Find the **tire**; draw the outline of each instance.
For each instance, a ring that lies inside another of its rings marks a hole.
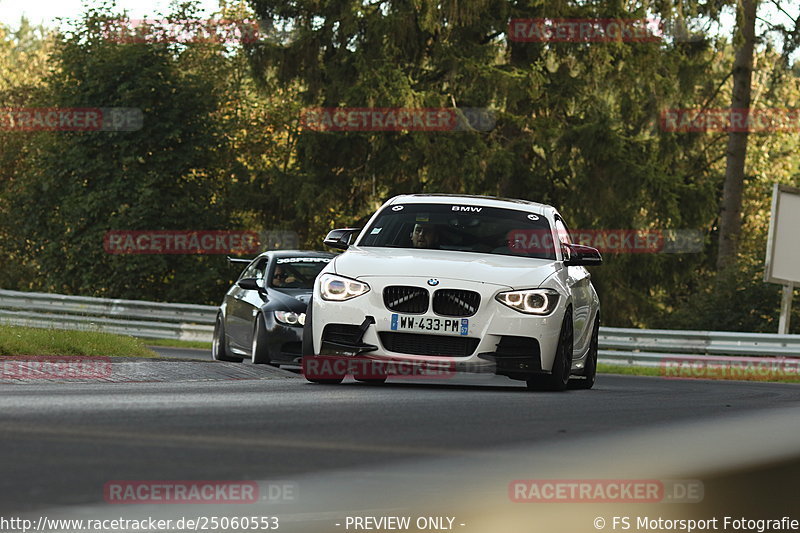
[[[253,364],[272,364],[269,354],[267,344],[267,334],[263,316],[260,312],[256,318],[253,334],[251,348],[251,358]]]
[[[305,378],[311,383],[328,385],[341,384],[344,379],[344,377],[340,378],[332,379],[319,379]]]
[[[387,381],[387,377],[379,378],[362,379],[356,377],[355,380],[366,384],[375,385],[379,385],[383,384]]]
[[[217,361],[230,362],[236,362],[241,363],[243,359],[229,354],[226,341],[223,317],[221,313],[217,315],[215,323],[212,345],[212,358]]]
[[[587,390],[592,388],[595,383],[596,377],[598,352],[599,350],[599,313],[594,323],[591,340],[583,373],[584,379],[570,379],[569,388],[579,390]]]
[[[303,328],[302,341],[302,356],[315,355],[313,347],[312,311],[313,298],[310,298],[307,306],[305,323]]]
[[[527,386],[529,390],[538,390],[561,391],[565,390],[569,382],[569,378],[571,373],[573,338],[572,309],[568,308],[564,316],[552,369],[550,374],[546,375],[535,376],[527,380]]]

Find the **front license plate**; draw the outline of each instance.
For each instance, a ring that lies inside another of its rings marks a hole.
[[[454,335],[467,335],[469,330],[469,319],[408,316],[395,313],[391,315],[391,330],[396,331],[410,331],[424,333],[440,333]]]

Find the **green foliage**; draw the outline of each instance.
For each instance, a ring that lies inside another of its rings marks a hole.
[[[32,26],[23,18],[18,28],[13,30],[0,24],[0,108],[13,108],[24,107],[34,100],[36,94],[43,90],[45,77],[49,68],[48,58],[53,48],[55,40],[44,28]],[[32,270],[10,244],[14,217],[7,199],[15,181],[26,172],[27,156],[36,149],[37,135],[0,128],[0,257],[4,258],[4,267],[0,269],[0,287],[18,287],[33,276]]]
[[[635,3],[521,2],[510,0],[365,2],[361,0],[248,0],[248,6],[222,7],[223,17],[261,19],[263,40],[245,45],[110,42],[101,31],[114,9],[92,9],[66,33],[53,40],[30,28],[13,38],[0,28],[0,65],[14,65],[15,77],[0,89],[5,105],[77,107],[137,107],[144,112],[144,128],[134,132],[0,132],[0,252],[10,259],[0,270],[0,286],[92,295],[215,304],[236,273],[218,256],[110,256],[102,250],[103,235],[109,230],[210,229],[293,230],[308,248],[320,248],[321,238],[330,228],[360,224],[387,198],[401,193],[437,192],[517,197],[557,205],[574,229],[696,229],[705,235],[705,251],[691,254],[606,254],[606,265],[591,272],[602,301],[605,325],[775,331],[779,288],[760,282],[772,181],[798,185],[800,162],[796,134],[755,134],[750,139],[739,266],[721,276],[715,270],[718,206],[725,166],[725,133],[668,133],[659,128],[660,111],[672,108],[725,108],[730,101],[733,48],[728,39],[710,35],[658,42],[544,43],[509,41],[507,31],[510,18],[660,18],[684,21],[693,28],[715,22],[734,2]],[[301,128],[300,117],[306,107],[484,107],[496,114],[496,126],[488,131],[319,132]],[[786,67],[786,55],[767,47],[758,51],[753,86],[757,107],[800,107],[800,71]],[[197,18],[192,3],[175,8],[172,19]]]
[[[646,16],[645,11],[629,13],[566,4],[524,6],[504,1],[387,3],[369,7],[358,0],[329,2],[299,1],[288,7],[278,0],[250,0],[255,13],[276,27],[293,27],[292,36],[253,46],[249,51],[253,65],[268,83],[303,87],[298,97],[305,106],[380,107],[485,107],[497,112],[497,126],[490,132],[297,132],[297,156],[290,171],[302,182],[299,199],[312,198],[327,216],[307,217],[307,224],[319,234],[333,226],[357,223],[386,197],[409,192],[439,192],[499,195],[551,203],[561,208],[574,228],[708,228],[716,210],[714,176],[708,171],[702,138],[660,134],[656,123],[660,109],[704,96],[709,89],[703,83],[714,54],[705,42],[687,48],[656,43],[559,43],[553,44],[509,42],[504,36],[509,18]],[[640,324],[660,312],[655,294],[665,291],[693,271],[702,258],[666,256],[613,256],[594,276],[605,305],[605,319],[616,324]]]
[[[40,132],[35,153],[31,154],[25,173],[18,174],[7,197],[18,256],[33,261],[37,270],[29,288],[62,293],[173,301],[217,301],[227,285],[231,274],[222,257],[177,255],[108,255],[103,248],[103,237],[108,230],[200,230],[231,229],[232,219],[226,205],[228,145],[225,141],[227,123],[220,115],[226,59],[219,46],[209,44],[190,49],[173,44],[118,43],[105,38],[100,28],[109,14],[91,10],[60,40],[51,60],[56,67],[47,78],[47,88],[30,106],[66,108],[107,107],[140,108],[145,119],[139,131]]]
[[[778,333],[782,286],[764,283],[763,264],[752,260],[733,268],[704,278],[699,276],[692,280],[690,286],[695,290],[687,290],[674,300],[675,304],[650,322],[650,326],[655,328],[722,331],[740,331],[770,333]],[[790,324],[790,333],[800,333],[800,310],[796,304],[796,297]]]

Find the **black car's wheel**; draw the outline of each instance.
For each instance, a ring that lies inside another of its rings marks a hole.
[[[570,380],[569,385],[570,389],[587,390],[592,388],[596,379],[597,363],[599,347],[599,313],[594,323],[590,345],[586,358],[582,379],[574,379]]]
[[[260,312],[256,317],[253,334],[251,348],[251,356],[253,364],[271,364],[271,361],[267,345],[267,334],[263,316]]]
[[[572,358],[573,338],[572,309],[568,308],[564,315],[555,357],[551,373],[548,375],[534,376],[527,380],[527,386],[529,390],[539,390],[562,391],[566,389],[568,384],[571,371]]]
[[[212,343],[212,358],[217,361],[234,362],[242,362],[243,359],[229,354],[225,337],[224,321],[223,320],[222,314],[218,314],[216,319]]]

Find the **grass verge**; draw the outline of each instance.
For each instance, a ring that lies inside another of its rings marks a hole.
[[[194,341],[186,341],[167,339],[163,339],[141,338],[142,342],[146,345],[151,346],[158,346],[184,348],[203,349],[211,350],[212,344],[211,342]]]
[[[154,358],[158,355],[147,348],[142,340],[132,337],[93,331],[47,329],[0,325],[0,356],[100,356]]]
[[[791,374],[790,367],[786,366],[786,375],[769,377],[759,374],[757,371],[748,373],[743,372],[736,375],[727,377],[720,375],[720,372],[715,373],[709,372],[706,375],[700,374],[692,376],[682,377],[679,375],[668,379],[681,379],[685,380],[696,379],[708,379],[717,380],[740,381],[777,382],[784,383],[800,383],[800,377],[797,373]],[[599,363],[597,369],[598,373],[609,374],[615,374],[658,377],[665,377],[663,368],[657,367],[630,366],[614,365]]]
[[[615,365],[598,363],[597,368],[597,373],[603,373],[629,375],[646,376],[652,376],[656,377],[664,375],[659,367],[651,367],[633,366]]]

